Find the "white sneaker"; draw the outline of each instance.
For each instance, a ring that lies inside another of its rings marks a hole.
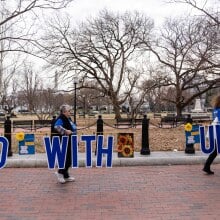
[[[64,179],[66,182],[74,182],[75,180],[75,178],[70,176],[69,177]]]
[[[63,184],[64,183],[67,181],[65,180],[63,174],[61,174],[57,172],[55,172],[56,177],[57,175],[58,182]]]

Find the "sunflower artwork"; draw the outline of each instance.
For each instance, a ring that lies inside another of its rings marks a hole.
[[[117,145],[118,157],[134,157],[134,141],[133,143],[134,138],[133,137],[133,133],[119,133],[117,139]]]
[[[35,154],[34,138],[35,140],[34,134],[25,134],[22,132],[17,132],[15,136],[17,141],[18,141],[19,154],[21,155],[24,154]]]
[[[199,126],[201,125],[188,123],[186,124],[185,124],[184,128],[185,130],[186,144],[191,144],[200,143],[200,141]]]

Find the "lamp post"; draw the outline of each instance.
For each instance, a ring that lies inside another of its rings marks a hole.
[[[86,104],[85,95],[83,95],[83,111],[84,109],[83,115],[85,119],[86,111]]]
[[[77,88],[76,87],[79,81],[78,82],[78,77],[74,77],[73,79],[74,85],[74,122],[76,125],[76,90]]]

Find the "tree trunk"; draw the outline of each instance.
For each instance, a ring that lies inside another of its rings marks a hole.
[[[121,118],[120,109],[120,107],[115,105],[114,106],[115,118],[117,119]]]
[[[177,117],[180,117],[182,114],[182,110],[183,108],[181,104],[179,105],[178,103],[176,106],[176,111]]]

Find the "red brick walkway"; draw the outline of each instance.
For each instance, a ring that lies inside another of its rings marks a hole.
[[[80,220],[90,219],[99,220],[106,220],[110,219],[119,220],[174,219],[207,220],[220,219],[220,163],[213,166],[216,175],[209,176],[202,173],[200,165],[163,166],[127,167],[99,168],[82,168],[71,170],[71,172],[76,178],[76,182],[62,185],[57,183],[53,171],[43,168],[5,168],[0,171],[0,220],[7,220]]]

